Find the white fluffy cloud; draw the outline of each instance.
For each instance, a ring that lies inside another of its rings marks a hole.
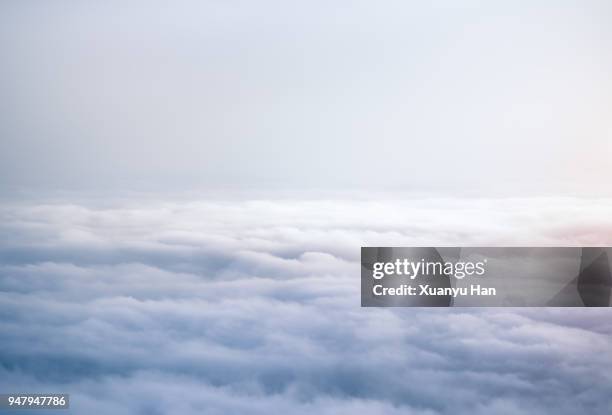
[[[99,206],[88,204],[6,204],[0,211],[0,391],[51,391],[72,393],[72,412],[105,414],[162,413],[282,413],[445,414],[608,414],[612,409],[612,313],[607,309],[367,309],[359,307],[359,247],[367,245],[607,245],[612,234],[611,200],[562,199],[415,199],[370,201],[360,200],[271,200],[192,202],[124,202]]]

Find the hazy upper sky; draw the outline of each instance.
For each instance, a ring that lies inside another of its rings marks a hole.
[[[22,188],[66,189],[119,188],[123,189],[260,188],[371,188],[377,186],[413,190],[500,192],[581,192],[596,195],[610,192],[612,143],[612,4],[608,1],[444,1],[422,2],[388,1],[205,1],[144,2],[108,1],[3,1],[0,5],[0,185],[4,192]]]

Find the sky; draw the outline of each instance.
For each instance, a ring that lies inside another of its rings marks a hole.
[[[605,1],[239,1],[14,1],[0,1],[0,392],[70,393],[72,414],[208,414],[527,415],[612,414],[612,328],[609,309],[509,308],[360,308],[360,246],[610,246],[612,234],[612,124],[612,3]]]
[[[205,189],[375,189],[485,195],[610,195],[612,143],[612,24],[612,5],[606,1],[436,1],[330,2],[243,1],[109,2],[73,1],[28,1],[4,1],[0,6],[0,94],[0,188],[4,194],[26,189],[53,190],[109,189],[158,191]]]

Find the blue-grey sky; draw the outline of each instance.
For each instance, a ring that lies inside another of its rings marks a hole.
[[[610,191],[612,144],[612,5],[607,1],[435,1],[431,2],[377,1],[330,2],[324,1],[181,1],[172,2],[148,1],[4,1],[0,6],[0,183],[5,192],[17,189],[92,189],[311,188],[372,188],[378,186],[420,191],[500,193],[582,193],[597,195]]]

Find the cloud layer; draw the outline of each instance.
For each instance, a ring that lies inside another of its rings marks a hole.
[[[165,202],[132,200],[113,203],[53,203],[5,204],[0,210],[0,391],[70,392],[73,413],[122,414],[340,413],[449,415],[478,414],[608,414],[612,409],[612,315],[608,309],[363,309],[359,307],[359,246],[371,245],[609,245],[612,237],[611,200],[549,199],[426,199],[380,200],[312,198]]]

